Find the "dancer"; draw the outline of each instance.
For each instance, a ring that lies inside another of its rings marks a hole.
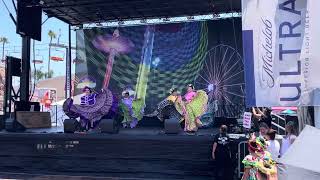
[[[185,122],[185,131],[190,132],[192,133],[197,131],[199,127],[203,126],[201,120],[200,122],[200,117],[206,112],[208,100],[208,96],[205,91],[200,90],[195,92],[193,84],[189,84],[187,88],[187,92],[184,97],[185,101],[185,110],[184,114]]]
[[[130,91],[126,90],[122,93],[123,95],[123,97],[119,107],[122,112],[123,116],[123,120],[122,123],[124,128],[126,128],[130,126],[130,128],[133,128],[137,126],[138,122],[138,121],[142,119],[143,109],[143,103],[141,99],[134,99],[133,95],[130,95]]]
[[[270,153],[266,151],[267,144],[265,140],[261,137],[258,137],[252,136],[249,141],[248,144],[248,149],[250,154],[246,156],[242,162],[243,163],[245,167],[244,172],[242,179],[243,180],[277,180],[277,170],[275,161],[272,158]]]
[[[65,113],[69,118],[73,118],[74,119],[80,117],[81,127],[82,130],[88,130],[91,128],[93,128],[102,117],[108,114],[116,109],[116,102],[110,90],[106,89],[100,90],[102,91],[95,94],[93,94],[91,89],[89,87],[85,87],[84,90],[85,94],[81,99],[81,105],[73,104],[73,99],[69,98],[65,101],[63,105],[63,109]]]
[[[91,88],[90,88],[87,86],[83,88],[83,92],[84,94],[81,98],[81,103],[79,104],[84,105],[94,105],[96,100],[96,95],[98,94],[93,93]]]
[[[181,95],[180,94],[177,88],[171,88],[169,92],[170,94],[166,99],[159,103],[159,104],[156,111],[149,116],[157,116],[160,121],[164,121],[166,119],[171,118],[175,118],[180,121],[181,123],[184,119],[182,115],[184,111],[184,109],[183,111],[184,106]]]

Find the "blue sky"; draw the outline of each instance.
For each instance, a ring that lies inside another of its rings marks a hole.
[[[51,18],[45,22],[42,27],[42,42],[36,41],[35,45],[36,53],[36,59],[42,59],[44,63],[42,64],[36,64],[37,69],[41,68],[43,71],[47,71],[48,53],[48,46],[50,39],[47,34],[49,30],[53,30],[58,36],[60,31],[61,32],[60,43],[63,43],[67,45],[68,41],[68,24],[65,23],[55,18]],[[16,34],[16,28],[9,15],[2,1],[0,1],[0,37],[5,37],[9,39],[9,44],[6,44],[5,55],[14,56],[20,58],[21,56],[21,39],[20,35]],[[51,61],[50,66],[53,71],[54,69],[54,76],[65,76],[65,61],[59,62]],[[60,48],[60,49],[52,49],[52,56],[66,57],[65,50]],[[11,0],[4,0],[14,17],[16,16]],[[72,45],[75,46],[75,31],[72,31]],[[43,13],[42,19],[44,20],[48,17]],[[1,44],[0,59],[2,56],[2,46]],[[31,60],[33,60],[32,49],[31,50]],[[72,52],[73,56],[72,59],[75,58],[75,52]],[[72,70],[74,73],[74,64],[71,65],[73,66]],[[57,42],[57,39],[54,39],[53,42]],[[33,67],[33,63],[31,66]]]

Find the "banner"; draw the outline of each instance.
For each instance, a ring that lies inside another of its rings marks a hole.
[[[320,15],[320,1],[314,0],[242,0],[242,18],[243,44],[245,67],[246,93],[246,106],[320,106],[320,69],[320,23],[319,19]]]
[[[122,94],[125,89],[129,89],[135,92],[134,97],[144,100],[146,106],[145,110],[145,114],[151,113],[156,109],[158,104],[166,98],[169,94],[170,89],[174,87],[184,95],[188,84],[193,84],[196,90],[205,90],[208,94],[209,98],[208,111],[214,111],[214,105],[218,105],[218,110],[214,114],[218,117],[237,117],[241,114],[244,107],[244,71],[242,57],[241,24],[241,19],[237,18],[232,20],[207,21],[180,23],[119,27],[83,29],[77,31],[77,48],[76,69],[75,94],[81,94],[83,86],[89,86],[99,91],[103,87],[108,87],[119,100]]]
[[[243,119],[243,127],[247,129],[251,129],[252,114],[251,112],[244,112]]]

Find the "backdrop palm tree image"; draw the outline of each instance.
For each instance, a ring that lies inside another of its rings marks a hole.
[[[2,43],[2,60],[1,58],[2,62],[5,58],[4,55],[5,44],[9,43],[7,38],[5,37],[0,37],[0,43]]]
[[[48,66],[47,75],[51,74],[50,73],[50,65],[51,51],[51,46],[52,40],[56,38],[56,35],[54,31],[50,30],[49,29],[48,36],[50,37],[49,50]],[[50,78],[48,76],[45,77]]]

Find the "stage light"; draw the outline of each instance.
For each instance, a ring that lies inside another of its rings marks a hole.
[[[143,23],[147,23],[147,20],[145,19],[143,19],[139,22]]]
[[[158,66],[160,62],[160,58],[158,57],[157,57],[152,61],[152,65],[155,67],[157,67]]]
[[[163,21],[166,22],[170,21],[170,18],[166,17],[168,18],[164,18]]]
[[[187,19],[190,20],[194,20],[194,16],[187,16]]]
[[[95,24],[97,25],[95,26],[99,27],[104,26],[99,22]]]
[[[215,91],[216,87],[216,85],[214,84],[209,84],[207,88],[209,92],[211,91]]]

